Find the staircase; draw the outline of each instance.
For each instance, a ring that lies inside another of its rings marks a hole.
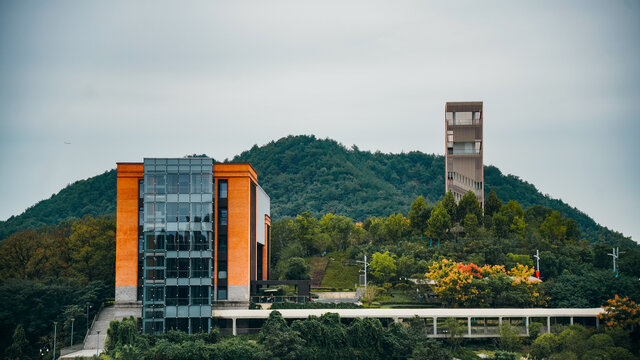
[[[94,350],[97,348],[99,348],[101,352],[104,347],[104,343],[107,337],[107,330],[111,321],[115,319],[116,309],[112,306],[108,307],[104,307],[99,313],[91,328],[90,332],[85,339],[83,350]]]
[[[74,359],[77,357],[90,357],[98,353],[102,353],[104,348],[105,342],[107,338],[107,330],[112,320],[121,320],[127,316],[141,317],[141,304],[131,303],[133,304],[118,304],[101,308],[97,316],[93,322],[89,333],[85,338],[84,344],[81,350],[69,353],[62,356],[58,359]]]

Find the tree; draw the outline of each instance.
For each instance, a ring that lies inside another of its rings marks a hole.
[[[110,322],[109,328],[107,330],[107,341],[105,345],[105,351],[113,351],[128,345],[135,345],[136,343],[138,333],[137,322],[133,316],[126,318],[121,321],[114,320]]]
[[[418,196],[413,202],[410,207],[410,210],[408,214],[409,219],[411,228],[415,234],[424,235],[427,229],[427,222],[431,213],[428,211],[426,202],[423,196]]]
[[[115,278],[115,250],[116,246],[115,231],[115,221],[112,219],[100,218],[96,219],[90,216],[86,216],[72,224],[72,232],[69,238],[69,248],[71,268],[75,275],[88,281],[100,280],[107,284],[113,285]]]
[[[335,215],[328,213],[322,217],[319,223],[319,231],[329,236],[332,242],[333,247],[338,250],[342,250],[346,249],[348,237],[355,228],[353,221],[349,217]]]
[[[418,269],[416,268],[416,264],[414,256],[410,254],[403,254],[397,261],[397,270],[398,276],[402,277],[409,278],[414,274],[418,272]]]
[[[477,236],[479,228],[478,221],[478,219],[475,214],[469,213],[464,218],[464,222],[463,220],[464,225],[463,227],[465,234],[466,238],[474,238]]]
[[[457,210],[457,205],[454,197],[451,191],[448,191],[445,195],[441,202],[442,202],[443,205],[447,213],[452,220],[455,219]]]
[[[312,216],[310,212],[304,212],[301,214],[297,215],[291,224],[293,231],[293,235],[301,244],[307,253],[312,248],[312,242],[313,236],[317,230],[318,224],[318,220]]]
[[[10,359],[22,359],[26,355],[28,348],[29,343],[26,338],[24,329],[22,325],[18,324],[13,334],[12,339],[12,343],[10,347],[6,349],[6,356]]]
[[[396,275],[396,270],[397,270],[395,258],[386,251],[385,253],[381,253],[377,252],[372,255],[372,260],[369,267],[371,270],[372,275],[383,282],[387,282]]]
[[[503,205],[503,203],[498,197],[495,191],[493,189],[489,191],[489,192],[486,199],[485,198],[485,203],[484,212],[485,216],[493,216],[493,214],[500,210],[500,209]]]
[[[499,327],[499,331],[500,337],[498,342],[500,349],[512,352],[518,351],[522,348],[520,339],[508,322],[504,322]]]
[[[399,241],[406,236],[409,232],[410,228],[409,221],[401,214],[392,214],[385,220],[384,227],[387,239],[393,243]]]
[[[445,240],[450,227],[451,227],[451,217],[448,213],[444,206],[443,202],[439,202],[435,208],[432,212],[430,217],[428,221],[428,229],[427,231],[430,236],[438,240]]]
[[[452,348],[455,348],[461,344],[462,340],[462,336],[465,330],[465,326],[461,325],[459,321],[455,318],[450,317],[445,320],[443,327],[447,332],[447,338]]]
[[[464,194],[462,198],[459,202],[456,209],[455,222],[462,222],[465,218],[467,214],[474,214],[476,217],[476,219],[481,219],[482,215],[482,209],[478,201],[476,195],[470,190]]]
[[[309,266],[303,258],[297,257],[293,257],[286,260],[285,265],[285,270],[282,276],[285,280],[306,280],[310,279],[309,270]]]
[[[565,240],[567,229],[564,219],[561,214],[557,211],[553,211],[544,221],[540,226],[540,232],[543,237],[553,242],[561,242]]]
[[[605,312],[599,315],[600,318],[604,320],[607,329],[616,328],[633,330],[636,326],[640,325],[640,307],[628,297],[622,298],[617,295],[612,299],[608,300],[608,304],[605,308]]]

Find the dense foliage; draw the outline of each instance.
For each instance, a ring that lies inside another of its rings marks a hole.
[[[608,253],[612,249],[600,242],[593,244],[586,240],[573,219],[564,217],[557,211],[536,205],[524,210],[518,202],[512,200],[505,204],[492,190],[487,199],[490,205],[483,214],[474,195],[469,191],[457,205],[449,192],[434,207],[426,205],[424,197],[417,197],[409,207],[408,217],[400,213],[384,217],[371,217],[359,224],[349,217],[327,214],[318,220],[308,212],[272,222],[272,275],[276,278],[290,278],[292,264],[297,264],[295,274],[301,278],[309,278],[308,274],[300,275],[302,258],[311,258],[310,264],[327,263],[313,260],[326,255],[332,260],[341,257],[355,265],[367,255],[369,263],[369,280],[380,287],[368,303],[374,302],[373,298],[392,297],[399,292],[409,294],[416,301],[423,299],[429,289],[437,294],[441,302],[450,306],[530,307],[534,306],[571,307],[593,307],[602,306],[617,294],[640,301],[640,248],[635,243],[619,242],[624,255],[618,260],[619,272],[611,272]],[[541,283],[533,279],[535,250],[540,250]],[[425,273],[428,279],[437,281],[428,288],[407,279],[425,279]],[[358,282],[356,274],[348,283]]]
[[[74,320],[74,343],[81,342],[87,329],[87,309],[90,323],[102,303],[114,295],[115,263],[115,221],[114,217],[96,218],[86,216],[78,220],[64,222],[59,225],[43,227],[35,230],[24,230],[13,234],[0,244],[0,300],[0,349],[7,349],[6,357],[24,359],[40,357],[38,353],[40,349],[51,348],[53,341],[53,322],[58,322],[57,333],[58,349],[70,343],[72,317]]]
[[[133,318],[111,323],[106,355],[108,359],[164,359],[168,360],[241,359],[404,359],[447,360],[452,358],[450,349],[441,342],[428,339],[424,321],[416,319],[409,319],[404,327],[401,323],[385,326],[377,319],[354,319],[346,326],[336,313],[328,313],[319,317],[312,316],[303,320],[295,320],[289,326],[278,311],[273,311],[259,333],[257,342],[249,341],[242,337],[220,338],[216,329],[208,334],[188,335],[176,332],[153,336],[138,334]]]
[[[350,150],[330,139],[317,139],[313,136],[288,136],[259,147],[255,146],[232,159],[233,162],[249,162],[257,169],[261,185],[271,197],[272,218],[295,217],[298,213],[309,212],[317,218],[329,212],[362,221],[371,216],[384,216],[405,211],[416,197],[423,196],[428,204],[434,204],[444,195],[444,157],[415,151],[398,154],[386,154],[379,152],[360,151],[355,144]],[[100,175],[71,184],[49,199],[41,201],[19,215],[0,223],[0,241],[18,230],[35,228],[42,225],[54,225],[71,218],[79,218],[85,215],[98,216],[115,213],[116,191],[116,178],[115,169]],[[612,244],[626,239],[621,234],[601,226],[585,214],[560,200],[542,194],[531,184],[513,175],[505,175],[494,166],[485,166],[485,192],[496,191],[505,201],[514,200],[526,208],[536,205],[547,207],[575,220],[579,228],[590,242],[600,241]]]

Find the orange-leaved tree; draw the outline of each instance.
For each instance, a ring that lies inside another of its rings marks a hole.
[[[432,289],[446,304],[457,306],[490,306],[498,304],[504,306],[529,306],[544,305],[545,300],[538,289],[538,281],[530,279],[533,273],[533,269],[523,265],[518,265],[507,273],[503,265],[485,265],[481,267],[473,263],[465,264],[445,259],[432,263],[426,276],[429,280],[433,280]]]
[[[606,328],[617,328],[633,330],[634,327],[640,325],[640,306],[628,297],[622,298],[617,295],[612,299],[608,299],[608,305],[604,308],[605,312],[600,314],[599,317],[604,320]]]

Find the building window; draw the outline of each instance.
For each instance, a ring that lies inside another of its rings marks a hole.
[[[222,199],[226,199],[228,195],[228,185],[226,180],[222,180],[220,181],[219,182],[219,195],[218,197]]]
[[[217,299],[220,300],[227,300],[227,286],[218,286],[217,295]]]
[[[227,226],[227,222],[228,220],[227,215],[228,213],[226,209],[220,209],[219,213],[219,225],[223,226]]]
[[[178,206],[178,221],[181,222],[189,222],[190,218],[190,207],[189,203],[179,203]]]
[[[202,277],[209,277],[209,270],[210,264],[208,258],[192,258],[191,261],[191,276],[195,278]]]
[[[190,189],[189,178],[189,174],[179,174],[178,177],[178,189],[180,194],[189,194]]]

